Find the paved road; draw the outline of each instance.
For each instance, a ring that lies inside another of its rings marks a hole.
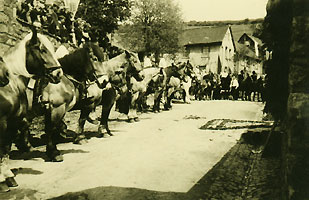
[[[195,101],[190,104],[174,104],[173,110],[159,113],[145,113],[140,116],[141,121],[132,124],[116,121],[111,121],[111,129],[116,136],[101,138],[92,137],[85,145],[75,145],[71,143],[60,144],[59,148],[64,154],[64,162],[60,163],[45,162],[42,158],[43,147],[36,147],[30,159],[25,160],[17,159],[10,162],[12,168],[19,169],[16,177],[19,187],[6,194],[6,198],[15,198],[44,199],[55,197],[71,192],[76,192],[98,187],[127,188],[134,188],[162,192],[186,193],[220,160],[225,153],[233,147],[245,129],[216,130],[204,130],[198,129],[208,121],[215,119],[261,120],[263,104],[256,102],[228,101]],[[74,130],[76,127],[77,113],[70,113],[66,118],[69,123],[69,128]],[[95,132],[96,126],[87,123],[86,131]],[[112,199],[117,199],[117,195],[121,195],[119,189],[114,191]],[[118,113],[112,113],[112,118],[116,117]]]

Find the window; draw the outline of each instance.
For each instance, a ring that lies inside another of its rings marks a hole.
[[[188,58],[190,53],[190,50],[186,45],[184,55],[187,59]]]
[[[206,46],[205,46],[203,47],[202,48],[202,57],[204,57],[208,58],[209,56],[210,51],[210,47]]]

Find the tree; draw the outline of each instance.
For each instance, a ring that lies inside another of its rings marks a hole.
[[[122,30],[123,34],[122,38],[126,44],[127,42],[131,48],[138,52],[153,53],[157,56],[161,53],[174,53],[178,51],[179,47],[179,43],[178,41],[180,32],[181,32],[183,23],[181,15],[179,6],[174,3],[173,0],[136,0],[132,10],[132,14],[131,18]]]
[[[107,35],[113,32],[118,29],[119,22],[126,20],[130,15],[130,11],[131,5],[130,0],[81,0],[76,16],[81,18],[88,22],[91,26],[89,32],[92,40],[97,40],[102,47],[109,47],[109,41]]]

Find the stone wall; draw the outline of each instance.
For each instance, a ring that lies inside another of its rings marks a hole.
[[[29,32],[30,30],[26,28],[21,26],[16,20],[15,16],[16,4],[17,0],[0,0],[0,56],[4,56],[3,55],[9,48],[13,46]]]
[[[309,129],[309,39],[308,35],[309,27],[309,0],[269,0],[267,6],[267,15],[264,20],[267,22],[266,31],[270,39],[268,43],[272,45],[274,56],[269,67],[270,71],[275,71],[277,74],[270,83],[274,89],[281,85],[288,85],[287,96],[278,94],[272,97],[273,103],[283,102],[281,107],[276,107],[284,111],[286,107],[286,112],[279,112],[280,119],[285,123],[281,123],[281,132],[283,137],[282,146],[282,166],[283,188],[285,188],[281,199],[309,199]],[[288,72],[283,74],[279,75],[283,72]],[[287,74],[287,79],[284,78]]]
[[[309,149],[309,39],[308,35],[309,27],[309,0],[293,0],[293,13],[291,26],[293,30],[291,36],[290,55],[289,78],[289,91],[287,115],[287,144],[288,148],[287,155],[287,180],[290,199],[309,199],[309,155],[308,157]]]

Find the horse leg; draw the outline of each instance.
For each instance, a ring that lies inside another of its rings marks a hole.
[[[4,141],[3,146],[4,144],[4,151],[5,153],[1,161],[1,170],[0,170],[3,174],[5,178],[5,183],[6,181],[7,186],[12,187],[17,187],[18,185],[15,180],[14,178],[15,176],[9,168],[8,166],[9,154],[10,150],[11,152],[11,146],[14,139],[16,138],[19,126],[19,119],[13,119],[15,120],[9,119],[7,125],[7,129],[5,132],[3,140]]]
[[[14,177],[15,176],[9,168],[8,166],[9,152],[11,148],[13,134],[15,135],[17,131],[16,125],[15,127],[9,127],[8,122],[7,124],[7,119],[1,119],[0,122],[0,192],[6,192],[10,191],[9,187],[17,187],[18,185],[15,180]]]
[[[115,89],[111,88],[112,89],[104,90],[102,93],[102,109],[100,123],[98,130],[99,134],[102,134],[102,137],[104,137],[104,131],[103,133],[104,127],[106,130],[108,135],[113,136],[108,126],[108,120],[110,113],[111,110],[116,100],[116,98],[117,94]]]
[[[16,142],[15,140],[15,144],[19,150],[19,151],[24,152],[28,152],[30,151],[32,146],[31,145],[29,141],[30,133],[30,129],[29,131],[30,124],[28,120],[29,119],[23,118],[20,123],[20,134],[18,136]]]
[[[0,192],[7,192],[11,190],[9,188],[5,181],[5,173],[2,169],[5,164],[4,159],[7,155],[6,152],[5,143],[5,139],[7,128],[7,123],[6,119],[1,119],[0,122]]]
[[[182,96],[184,103],[189,103],[188,99],[187,98],[187,94],[185,89],[182,89]]]
[[[171,98],[173,91],[174,93],[174,89],[173,88],[169,88],[166,92],[165,97],[166,101],[165,99],[164,108],[165,110],[169,110],[171,107],[171,102],[172,96]]]
[[[60,106],[57,108],[52,108],[54,107],[50,104],[49,104],[45,111],[45,131],[47,136],[47,140],[46,153],[50,161],[55,162],[61,162],[63,161],[63,157],[60,152],[57,148],[57,144],[56,141],[60,134],[60,130],[58,128],[59,123],[61,123],[65,113],[65,105]]]
[[[153,111],[156,112],[160,112],[160,102],[162,97],[162,93],[164,92],[161,91],[155,91],[154,96],[154,100]]]
[[[88,107],[83,107],[85,108],[82,108],[80,112],[80,116],[78,122],[78,128],[76,137],[74,139],[73,143],[76,144],[82,144],[86,142],[85,140],[84,131],[84,126],[86,121],[90,114],[92,110],[92,109]]]
[[[103,135],[101,136],[104,137],[104,131],[103,133],[104,128],[105,128],[108,135],[113,136],[113,135],[110,130],[108,124],[108,120],[110,113],[111,110],[114,104],[113,102],[113,104],[106,108],[107,107],[102,107],[101,118],[101,120],[98,130],[99,133]]]
[[[139,96],[139,92],[137,92],[132,95],[130,110],[129,113],[131,113],[131,119],[132,119],[136,122],[138,122],[139,121],[137,113],[137,101]]]
[[[141,112],[143,111],[144,103],[144,99],[146,98],[145,96],[145,92],[139,92],[138,99],[137,97],[136,103],[137,111]]]
[[[126,98],[126,103],[128,107],[127,119],[129,123],[133,123],[134,121],[134,116],[135,118],[134,113],[134,104],[133,100],[134,102],[133,95],[135,95],[130,92],[128,92],[128,94]]]

